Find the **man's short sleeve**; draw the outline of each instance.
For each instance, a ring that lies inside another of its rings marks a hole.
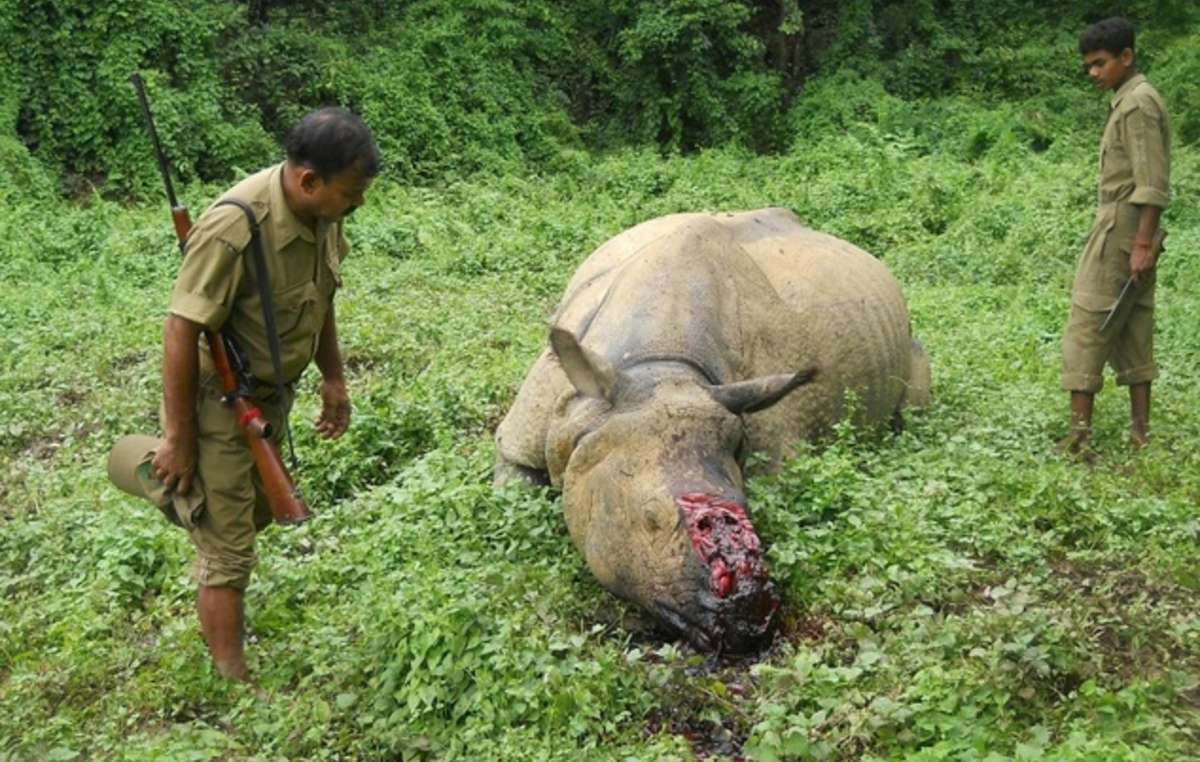
[[[339,221],[337,225],[337,255],[339,262],[344,261],[350,250],[350,244],[344,234],[344,222]]]
[[[1130,200],[1132,204],[1147,205],[1165,208],[1169,201],[1169,148],[1166,144],[1166,130],[1163,123],[1165,117],[1153,101],[1147,98],[1140,102],[1125,115],[1126,140],[1133,171],[1135,188]]]
[[[244,274],[242,252],[249,242],[250,232],[242,211],[234,206],[219,206],[206,211],[188,236],[185,257],[168,306],[169,312],[204,326],[210,330],[219,330],[229,315]]]
[[[339,220],[331,232],[331,238],[327,240],[326,257],[326,262],[333,277],[334,287],[339,289],[342,285],[342,279],[340,273],[341,264],[349,253],[350,246],[344,235],[344,223]]]

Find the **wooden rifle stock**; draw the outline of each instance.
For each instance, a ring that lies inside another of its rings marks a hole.
[[[221,333],[205,330],[205,335],[210,348],[213,364],[224,393],[223,401],[230,406],[243,432],[261,478],[274,521],[280,524],[299,524],[311,517],[311,511],[296,488],[275,444],[271,440],[273,427],[253,401],[242,382],[234,371],[225,342],[225,338]]]
[[[182,252],[191,227],[191,222],[187,208],[182,206],[177,206],[173,203],[171,211],[173,224]]]
[[[311,517],[311,511],[296,488],[275,444],[271,440],[273,427],[253,401],[249,388],[248,375],[243,367],[241,373],[235,372],[232,348],[220,331],[204,330],[210,353],[223,393],[223,402],[230,407],[243,432],[262,481],[274,522],[281,524],[298,524]],[[137,92],[167,190],[175,232],[182,251],[192,226],[188,210],[177,202],[169,176],[165,156],[159,143],[148,103],[140,77],[135,72],[130,79]]]

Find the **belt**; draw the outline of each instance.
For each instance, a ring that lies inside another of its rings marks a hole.
[[[274,397],[276,393],[276,386],[274,382],[269,381],[256,377],[250,378],[252,395],[256,398],[264,400]],[[284,382],[283,386],[289,394],[293,394],[298,378],[290,381]]]

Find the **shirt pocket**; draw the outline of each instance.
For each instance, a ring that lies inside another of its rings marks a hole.
[[[298,377],[316,353],[320,332],[328,311],[329,299],[323,296],[317,284],[311,281],[307,281],[279,295],[280,303],[276,308],[281,348],[284,379],[293,380]]]
[[[279,293],[273,294],[273,298],[278,332],[282,340],[296,332],[305,333],[312,329],[312,325],[318,318],[320,295],[318,288],[312,281],[305,281]]]

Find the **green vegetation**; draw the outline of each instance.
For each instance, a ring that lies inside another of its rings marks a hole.
[[[127,74],[141,70],[154,101],[163,142],[183,179],[215,182],[252,170],[273,158],[275,142],[299,116],[315,106],[340,102],[362,114],[376,130],[393,178],[422,183],[523,171],[557,172],[577,159],[579,149],[654,146],[669,152],[732,144],[758,151],[784,151],[805,122],[789,118],[789,109],[810,103],[805,85],[813,75],[852,71],[906,100],[962,95],[990,103],[1029,102],[1079,128],[1078,81],[1070,61],[1080,25],[1117,10],[1078,0],[1047,4],[1002,0],[982,4],[925,0],[542,0],[421,0],[400,4],[311,0],[198,0],[182,4],[168,0],[27,0],[0,3],[0,187],[24,178],[5,141],[15,137],[60,177],[64,189],[75,197],[158,198],[158,181]],[[1193,143],[1200,135],[1195,56],[1172,48],[1198,18],[1196,5],[1176,0],[1133,0],[1120,8],[1142,26],[1147,61],[1163,56],[1192,76],[1173,78],[1169,96],[1182,132]]]
[[[754,759],[1195,759],[1200,743],[1199,421],[1192,371],[1200,364],[1200,265],[1190,253],[1200,248],[1200,31],[1148,2],[1145,50],[1175,117],[1174,193],[1160,292],[1154,445],[1137,457],[1124,449],[1127,401],[1109,385],[1098,399],[1099,464],[1090,468],[1057,459],[1052,442],[1065,429],[1066,397],[1057,387],[1058,344],[1072,268],[1093,214],[1095,153],[1105,102],[1075,76],[1072,13],[1025,39],[972,12],[887,14],[884,3],[841,2],[839,26],[827,5],[781,3],[785,25],[756,5],[698,0],[577,4],[573,16],[533,2],[408,3],[403,20],[351,37],[381,4],[339,3],[324,37],[301,20],[324,3],[255,3],[263,33],[237,35],[245,6],[110,2],[108,14],[52,16],[76,4],[43,0],[21,15],[0,1],[0,27],[24,42],[25,64],[0,72],[0,349],[0,759],[580,759],[677,759],[740,752]],[[754,663],[711,663],[650,631],[642,618],[598,589],[566,535],[556,495],[489,488],[493,430],[544,340],[544,323],[575,265],[610,235],[669,211],[790,206],[808,223],[884,257],[906,289],[915,329],[934,361],[935,405],[896,437],[848,428],[751,484],[751,509],[786,601],[781,639]],[[305,423],[316,414],[315,373],[308,374],[294,419],[304,487],[319,516],[305,527],[265,532],[248,605],[251,665],[272,700],[216,679],[196,629],[186,536],[107,484],[102,457],[118,435],[156,428],[161,317],[178,260],[146,145],[124,83],[130,61],[150,62],[161,127],[187,179],[183,200],[197,211],[235,174],[271,157],[278,129],[311,103],[340,92],[371,117],[393,164],[349,225],[354,248],[338,310],[356,417],[345,439],[325,445]],[[29,110],[33,72],[69,71],[89,88],[45,78],[50,106]],[[144,28],[130,52],[91,44],[108,30]],[[71,17],[81,26],[35,51],[25,38]],[[719,64],[697,48],[720,21]],[[702,74],[673,102],[672,71]],[[192,66],[164,52],[166,43],[184,45]],[[193,36],[189,23],[229,17]],[[918,56],[918,39],[942,52]]]

